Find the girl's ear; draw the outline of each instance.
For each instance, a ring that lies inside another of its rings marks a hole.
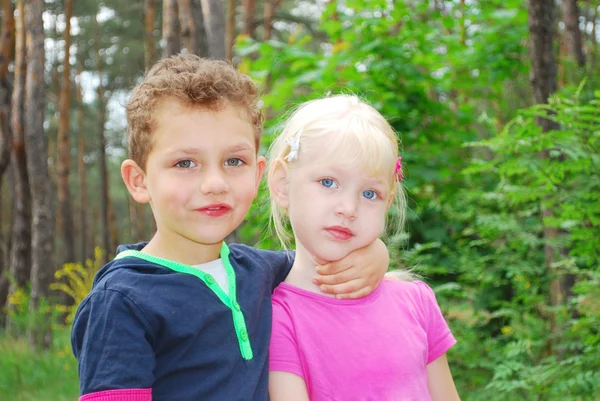
[[[129,192],[135,201],[139,203],[150,203],[151,197],[145,184],[145,173],[141,167],[134,161],[130,159],[126,159],[121,166],[121,172],[122,178]]]
[[[278,157],[271,165],[268,174],[268,185],[270,193],[270,197],[275,200],[278,205],[282,208],[287,209],[289,206],[289,173],[286,162],[282,159]]]
[[[390,192],[387,204],[387,209],[389,209],[392,205],[395,198],[395,192]]]

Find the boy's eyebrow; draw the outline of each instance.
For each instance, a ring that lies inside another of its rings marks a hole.
[[[173,150],[167,153],[172,154],[181,154],[192,155],[196,154],[203,153],[203,150],[199,148],[178,148]]]
[[[247,144],[243,143],[239,144],[237,144],[229,147],[228,150],[228,151],[232,152],[247,151],[252,151],[254,150],[253,147]]]
[[[206,151],[200,148],[180,148],[174,149],[167,153],[172,154],[180,154],[191,155],[202,154],[206,152]],[[228,152],[234,152],[232,153],[243,151],[252,151],[254,150],[252,146],[244,143],[239,143],[241,144],[236,144],[229,147],[227,149]]]

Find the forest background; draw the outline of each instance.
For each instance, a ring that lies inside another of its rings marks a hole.
[[[462,400],[593,400],[600,398],[600,59],[598,52],[600,1],[596,0],[223,0],[47,0],[1,0],[0,84],[0,400],[75,400],[78,394],[76,363],[71,353],[68,332],[74,308],[87,293],[96,270],[114,255],[117,244],[150,239],[154,226],[149,209],[133,203],[120,179],[119,166],[126,154],[124,103],[146,68],[158,58],[182,51],[231,60],[240,71],[251,75],[263,91],[266,131],[261,152],[270,144],[288,110],[300,102],[330,93],[355,93],[373,104],[392,124],[399,135],[409,197],[408,225],[405,234],[385,236],[392,258],[392,267],[412,268],[432,285],[458,343],[448,354]],[[279,247],[268,231],[267,193],[264,186],[249,216],[230,239],[270,249]]]

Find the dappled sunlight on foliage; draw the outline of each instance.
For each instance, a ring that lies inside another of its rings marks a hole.
[[[97,246],[94,253],[94,260],[87,259],[85,265],[77,263],[69,263],[64,265],[62,269],[58,270],[55,274],[56,282],[51,285],[51,289],[62,292],[68,295],[73,299],[73,303],[68,305],[57,305],[57,310],[62,313],[66,313],[66,324],[72,323],[73,318],[78,306],[89,293],[91,291],[95,275],[99,271],[102,266],[103,255],[101,249]]]

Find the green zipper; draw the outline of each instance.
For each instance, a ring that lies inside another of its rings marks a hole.
[[[253,353],[244,316],[240,306],[236,299],[236,279],[235,272],[229,259],[230,249],[224,241],[221,248],[220,255],[223,262],[228,280],[228,285],[229,295],[224,292],[212,275],[208,274],[201,270],[188,265],[157,257],[134,250],[127,250],[119,253],[115,259],[119,259],[127,257],[136,257],[165,267],[177,272],[192,275],[198,278],[204,282],[222,302],[226,306],[231,310],[234,325],[242,357],[246,360],[253,360]]]

